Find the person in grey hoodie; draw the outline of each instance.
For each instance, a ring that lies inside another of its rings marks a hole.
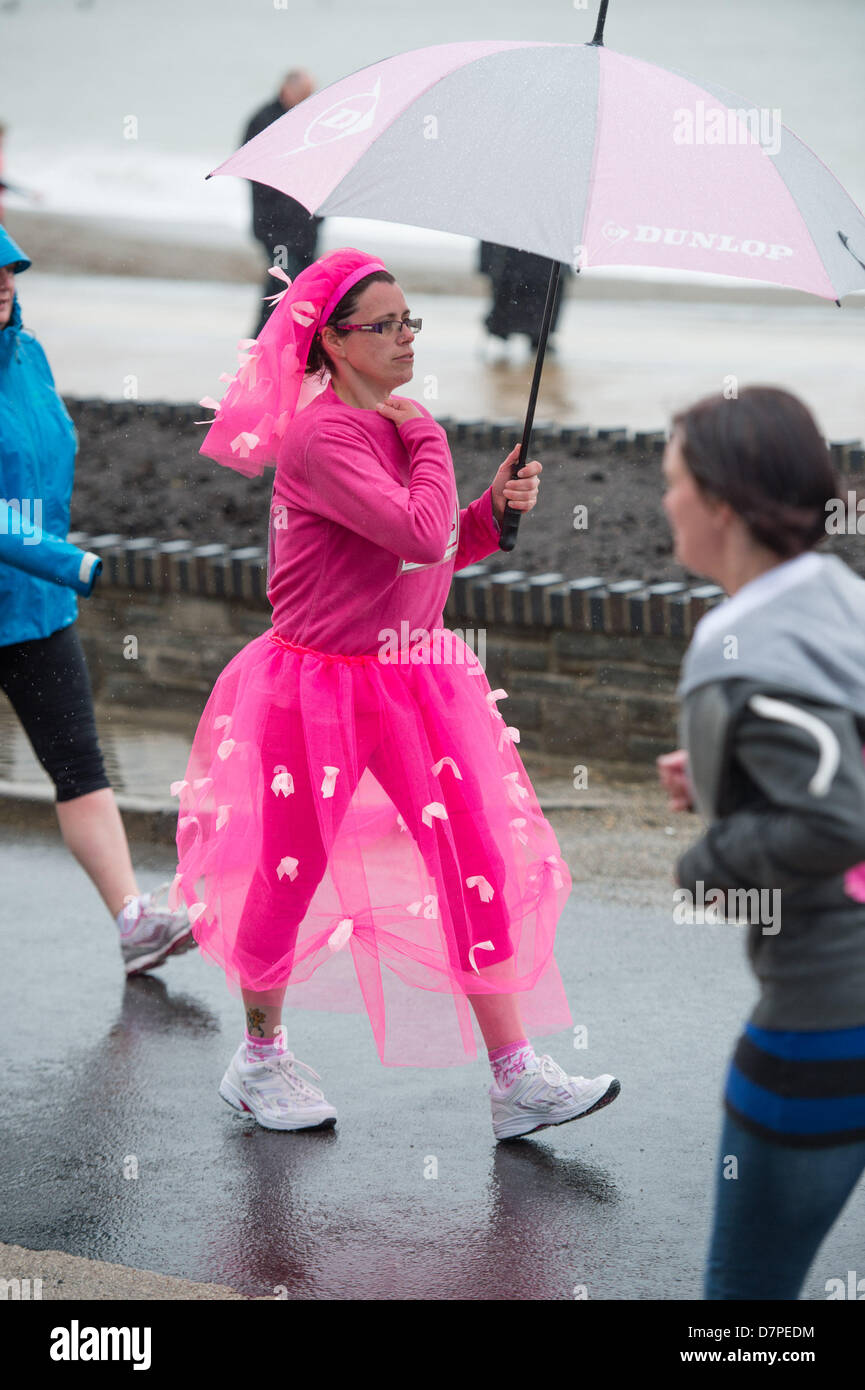
[[[750,387],[734,399],[710,397],[676,416],[664,458],[665,506],[680,564],[719,583],[729,597],[700,620],[683,664],[680,687],[682,749],[657,761],[674,810],[697,809],[707,825],[702,836],[678,861],[676,898],[706,908],[706,920],[748,921],[748,953],[761,993],[729,1063],[716,1183],[714,1222],[704,1286],[706,1299],[796,1299],[817,1251],[865,1169],[865,908],[854,870],[865,858],[865,582],[836,557],[814,552],[826,532],[827,504],[839,493],[828,450],[807,407],[783,390]]]

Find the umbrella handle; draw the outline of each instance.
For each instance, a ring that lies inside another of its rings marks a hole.
[[[512,467],[512,479],[516,477],[527,460],[537,398],[551,320],[559,284],[561,265],[556,260],[552,265],[540,333],[534,371],[518,460]],[[499,543],[499,550],[510,551],[515,547],[522,512],[506,503]]]

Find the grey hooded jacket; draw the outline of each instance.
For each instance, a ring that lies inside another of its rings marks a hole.
[[[681,857],[676,869],[679,883],[704,901],[714,889],[734,903],[730,890],[766,889],[758,912],[756,892],[748,918],[748,954],[762,991],[750,1021],[763,1028],[804,1031],[865,1026],[865,905],[847,896],[844,873],[865,859],[865,583],[836,557],[810,554],[774,571],[748,606],[745,589],[704,617],[684,661],[678,693],[682,702],[680,731],[697,808],[709,826],[701,839]]]

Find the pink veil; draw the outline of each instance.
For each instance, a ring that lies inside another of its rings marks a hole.
[[[352,286],[375,271],[387,270],[379,260],[353,248],[341,248],[325,255],[301,272],[292,283],[281,271],[276,274],[288,283],[258,338],[240,341],[240,365],[220,402],[206,396],[200,403],[217,411],[199,453],[250,477],[261,475],[266,465],[275,465],[280,444],[288,422],[326,387],[331,376],[327,371],[307,377],[304,373],[314,336]]]

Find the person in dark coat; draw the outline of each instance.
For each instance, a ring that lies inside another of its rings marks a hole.
[[[269,273],[269,267],[280,266],[292,280],[316,259],[319,227],[323,219],[312,216],[299,202],[266,184],[252,182],[252,234],[265,250],[268,268],[264,282],[264,296],[271,296],[284,288]],[[297,69],[287,73],[277,97],[258,110],[248,123],[242,143],[248,142],[314,92],[313,79],[305,71]],[[272,311],[273,304],[264,302],[252,336],[257,337]]]
[[[484,322],[489,338],[500,340],[499,346],[503,349],[512,333],[527,334],[533,351],[537,350],[541,325],[553,262],[546,257],[487,242],[480,242],[479,271],[490,276],[492,292],[492,306]],[[564,285],[571,272],[569,267],[563,263],[551,320],[547,351],[556,352],[552,337],[557,327]]]

